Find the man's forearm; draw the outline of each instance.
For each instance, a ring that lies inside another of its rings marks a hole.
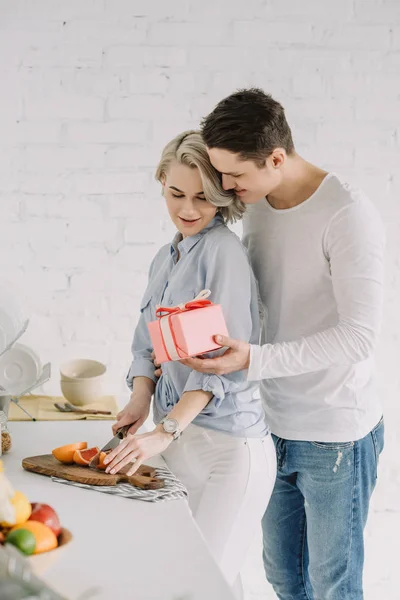
[[[334,367],[354,364],[367,359],[372,353],[376,342],[377,332],[370,330],[339,324],[339,325],[296,341],[271,344],[260,346],[251,345],[250,356],[250,363],[248,373],[248,380],[255,381],[266,379],[293,376],[319,371]]]

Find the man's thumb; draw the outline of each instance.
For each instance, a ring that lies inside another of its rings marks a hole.
[[[239,341],[234,339],[227,336],[220,335],[216,335],[215,337],[214,335],[214,340],[220,345],[224,347],[227,347],[235,349],[238,348],[240,342]]]

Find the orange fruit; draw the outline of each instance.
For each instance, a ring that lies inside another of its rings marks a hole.
[[[80,443],[75,443],[59,447],[53,450],[52,451],[53,456],[62,463],[68,464],[72,464],[74,461],[74,455],[75,451],[79,450],[83,450],[87,448],[87,442],[78,442]]]
[[[100,451],[98,447],[94,447],[88,449],[80,450],[76,450],[73,456],[73,460],[76,464],[84,466],[88,466],[90,462]]]
[[[32,553],[37,554],[49,551],[54,549],[58,546],[58,542],[57,538],[52,530],[41,522],[33,521],[27,521],[26,523],[16,526],[11,529],[11,532],[21,529],[29,531],[34,535],[36,542],[35,551]]]

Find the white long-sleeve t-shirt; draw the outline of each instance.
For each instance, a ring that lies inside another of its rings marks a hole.
[[[328,442],[344,442],[357,440],[367,435],[380,419],[382,410],[374,385],[374,368],[373,353],[381,322],[383,295],[383,271],[385,236],[379,213],[364,194],[342,182],[333,174],[328,174],[314,194],[304,202],[290,209],[276,210],[264,199],[250,207],[243,221],[244,243],[247,248],[258,283],[264,318],[261,346],[252,344],[248,380],[261,380],[261,392],[269,424],[274,434],[285,439]]]

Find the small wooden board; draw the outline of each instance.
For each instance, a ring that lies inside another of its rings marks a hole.
[[[129,476],[122,472],[112,475],[99,470],[77,465],[69,465],[60,463],[52,454],[25,458],[22,462],[22,466],[25,470],[52,477],[56,477],[84,484],[99,486],[112,486],[121,482],[125,482],[145,490],[152,490],[164,487],[164,481],[156,477],[156,472],[154,468],[142,464],[134,475]]]

